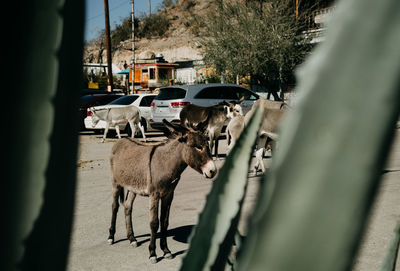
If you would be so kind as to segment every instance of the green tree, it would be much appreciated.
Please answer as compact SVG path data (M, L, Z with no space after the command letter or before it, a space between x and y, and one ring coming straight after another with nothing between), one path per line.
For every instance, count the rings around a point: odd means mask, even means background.
M311 48L301 31L304 27L305 20L296 17L293 1L286 0L282 1L273 0L269 1L237 1L231 2L218 0L216 9L210 12L205 22L204 32L200 41L203 46L203 55L206 63L214 66L218 72L226 72L231 75L250 76L252 84L259 84L269 88L278 99L276 93L283 84L291 80L291 76L296 65L300 63ZM307 12L303 11L302 16L308 16Z
M172 0L163 0L161 4L161 5L160 9L164 9L174 4L176 1Z
M147 17L143 17L145 18L140 19L139 28L137 35L141 38L145 37L148 38L157 37L161 37L166 33L169 28L170 25L169 20L166 15L159 13Z

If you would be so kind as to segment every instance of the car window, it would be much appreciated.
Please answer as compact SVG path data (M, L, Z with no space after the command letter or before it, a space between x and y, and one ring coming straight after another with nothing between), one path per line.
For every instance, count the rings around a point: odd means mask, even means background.
M155 95L153 96L147 96L143 97L139 105L140 106L145 107L149 107L151 106L151 102L154 100L155 96Z
M161 89L159 94L156 96L155 100L166 100L181 99L185 98L186 94L186 90L179 88L163 88L165 89Z
M231 93L235 94L234 95L234 100L237 100L244 96L245 98L245 100L256 100L260 97L258 95L253 93L246 89L237 87L231 87Z
M212 99L233 100L237 100L241 98L243 95L246 98L251 96L251 92L246 92L246 89L236 87L226 86L218 86L214 87L209 87L204 89L197 94L195 98L202 99ZM252 98L256 99L255 97Z
M84 95L86 96L81 96L80 99L80 104L83 105L90 102L91 101L98 98L98 96L88 95Z
M221 88L222 95L222 99L230 100L234 100L238 99L235 91L235 88L228 87L225 87Z
M119 98L119 96L115 95L106 95L99 99L95 102L95 106L98 106L107 104Z
M109 104L120 105L128 105L133 103L139 96L137 95L131 95L129 96L123 96L109 103Z
M221 87L207 87L200 91L195 97L195 98L200 99L223 99L224 94Z

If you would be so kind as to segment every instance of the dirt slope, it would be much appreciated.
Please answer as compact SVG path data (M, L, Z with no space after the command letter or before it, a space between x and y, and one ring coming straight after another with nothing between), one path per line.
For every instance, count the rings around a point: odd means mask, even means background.
M140 58L142 53L149 51L163 54L165 59L170 62L185 60L198 60L202 58L201 53L201 48L197 41L199 33L200 24L208 10L215 5L212 0L179 0L178 2L163 10L159 11L160 14L166 15L170 23L170 27L163 37L156 37L149 39L144 38L135 41L135 49L136 59ZM129 64L132 62L132 41L130 39L120 43L119 47L116 51L112 52L112 62L121 67L125 62ZM84 47L84 62L98 62L100 54L104 64L106 61L106 51L104 47L104 43L94 41Z

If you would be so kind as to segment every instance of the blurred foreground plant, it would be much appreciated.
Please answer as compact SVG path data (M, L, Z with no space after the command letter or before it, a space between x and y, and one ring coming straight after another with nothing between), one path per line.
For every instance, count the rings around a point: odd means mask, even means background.
M299 73L298 102L282 124L279 148L274 156L272 166L261 187L258 202L252 216L248 234L239 252L238 263L239 270L308 270L350 270L379 181L392 139L400 108L400 51L397 47L400 42L400 2L396 0L368 1L352 0L339 2L327 33L325 42L313 53ZM235 232L239 214L223 219L225 210L218 207L231 195L244 194L246 184L229 190L220 188L220 183L239 182L231 177L237 153L244 153L243 149L253 145L253 138L246 133L239 139L248 143L237 144L231 156L227 160L210 194L180 270L224 270L219 256L224 255L233 242L232 235L225 235L227 228L229 233ZM389 258L390 264L383 270L394 270L395 261ZM248 156L239 158L248 161L251 152L247 152ZM210 241L198 242L205 239Z

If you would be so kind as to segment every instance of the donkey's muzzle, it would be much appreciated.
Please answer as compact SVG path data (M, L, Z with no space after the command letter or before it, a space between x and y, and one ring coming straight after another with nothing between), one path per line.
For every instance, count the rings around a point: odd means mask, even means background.
M201 168L203 173L204 177L208 178L212 178L216 175L217 171L217 169L214 162L211 160L210 160Z

